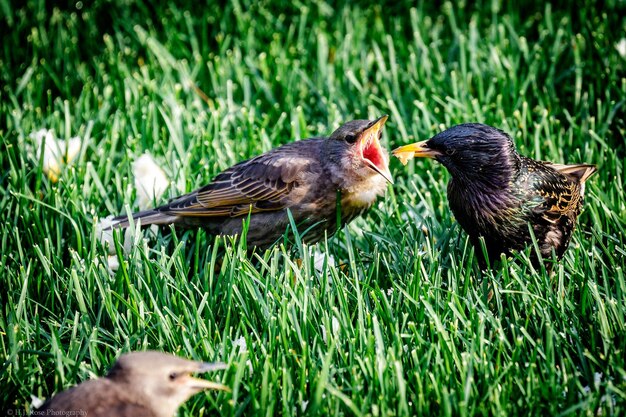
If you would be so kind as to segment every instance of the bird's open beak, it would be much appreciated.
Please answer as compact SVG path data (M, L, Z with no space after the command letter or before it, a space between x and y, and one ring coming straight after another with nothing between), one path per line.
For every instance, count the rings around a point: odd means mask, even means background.
M360 147L364 161L367 165L378 173L391 184L394 183L388 167L388 161L386 156L381 147L378 137L384 125L388 118L388 115L384 115L372 123L372 125L363 131L360 137Z
M399 147L392 151L393 155L400 159L403 164L406 164L406 162L414 157L423 157L434 158L439 155L442 155L439 151L429 148L427 144L428 141L424 141L415 143Z
M199 390L220 390L229 392L231 391L229 387L219 383L202 379L196 378L190 376L187 380L187 383L195 389ZM206 363L198 363L198 368L195 372L211 372L228 368L227 364L219 362L215 363Z

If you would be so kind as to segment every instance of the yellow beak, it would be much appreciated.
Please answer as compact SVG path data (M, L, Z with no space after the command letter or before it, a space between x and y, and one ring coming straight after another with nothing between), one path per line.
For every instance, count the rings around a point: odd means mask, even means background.
M187 383L189 385L198 390L218 390L230 392L231 390L229 387L219 383L202 379L189 377Z
M377 119L372 126L371 126L364 131L364 133L370 133L368 132L374 133L378 133L379 129L380 131L388 119L389 115L383 115L383 116Z
M187 379L186 383L194 388L198 390L220 390L229 392L231 391L229 387L219 383L189 376ZM228 367L226 364L219 362L214 363L200 362L201 363L195 362L198 366L197 372L211 372L225 369Z
M420 142L402 146L392 151L392 154L400 159L408 159L414 157L426 157L433 158L441 154L441 152L430 148L426 145L427 141Z

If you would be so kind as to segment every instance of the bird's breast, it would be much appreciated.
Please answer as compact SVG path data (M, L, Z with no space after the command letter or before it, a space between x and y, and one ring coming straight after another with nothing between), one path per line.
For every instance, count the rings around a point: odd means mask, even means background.
M508 233L525 221L518 218L518 210L521 203L519 199L512 195L509 190L502 190L498 192L480 188L473 184L460 184L453 180L448 184L448 198L450 206L460 224L470 235L474 233L482 235L490 233Z
M366 180L362 181L355 185L341 191L342 199L342 207L353 207L361 209L370 207L376 200L379 196L383 195L386 189L386 180L380 175L374 175Z

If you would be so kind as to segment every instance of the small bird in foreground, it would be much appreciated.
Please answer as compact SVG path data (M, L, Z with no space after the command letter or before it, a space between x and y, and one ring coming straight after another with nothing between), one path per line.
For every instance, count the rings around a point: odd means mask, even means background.
M367 210L386 189L386 182L393 183L388 166L389 159L386 150L379 144L383 126L389 116L384 116L374 120L356 120L345 123L328 137L313 138L286 144L254 158L234 165L216 176L211 183L195 191L172 200L167 204L157 208L132 214L133 219L140 221L142 226L173 224L189 227L202 227L211 235L241 235L244 220L250 217L247 239L248 245L264 249L272 245L282 236L289 226L289 209L305 242L314 243L322 239L326 231L331 236L339 226L346 224ZM129 218L125 215L113 219L112 228L129 226Z
M33 415L85 415L89 417L173 417L179 407L190 397L206 389L231 391L228 387L218 383L191 377L190 374L225 369L227 365L220 363L207 363L191 361L157 351L145 351L128 353L120 357L106 377L87 381L58 394L42 405Z
M543 259L550 257L553 250L560 261L569 243L571 236L582 207L585 182L596 170L595 166L587 164L565 165L533 160L517 153L513 140L504 131L482 124L462 124L446 130L426 141L396 148L392 153L404 163L413 156L434 158L445 166L451 174L447 192L450 207L460 225L468 234L477 251L481 251L479 238L483 236L490 261L498 260L501 253L509 254L513 250L521 250L532 242L529 226L531 226Z

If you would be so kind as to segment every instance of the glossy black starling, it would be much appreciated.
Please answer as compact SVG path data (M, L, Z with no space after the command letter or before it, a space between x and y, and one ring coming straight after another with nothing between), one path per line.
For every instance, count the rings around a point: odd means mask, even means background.
M312 138L287 144L254 158L237 164L217 175L210 184L155 209L131 214L143 226L154 224L174 224L189 227L202 227L211 235L236 235L241 233L243 221L250 217L247 239L248 245L266 249L279 239L289 227L288 209L290 210L304 241L311 243L321 240L326 232L330 236L336 231L338 224L346 224L367 210L386 189L386 182L393 183L388 167L388 154L379 142L387 116L374 120L354 120L343 125L327 137ZM112 227L128 227L129 221L125 214L116 218ZM337 213L340 209L340 223Z
M447 192L450 207L460 225L468 234L478 253L480 253L479 238L483 236L490 261L499 260L500 254L523 249L532 242L529 225L532 229L543 259L551 257L552 250L560 260L568 245L583 203L585 181L596 171L596 167L588 164L564 165L534 160L517 154L512 138L501 130L482 124L462 124L446 130L426 141L401 147L392 152L404 162L413 156L434 158L445 166L451 174Z
M190 374L225 369L225 365L220 363L206 363L187 360L172 355L154 351L128 353L120 357L106 377L87 381L58 394L42 405L33 415L104 417L174 417L179 406L190 397L206 389L229 390L226 386L213 382L191 377Z

